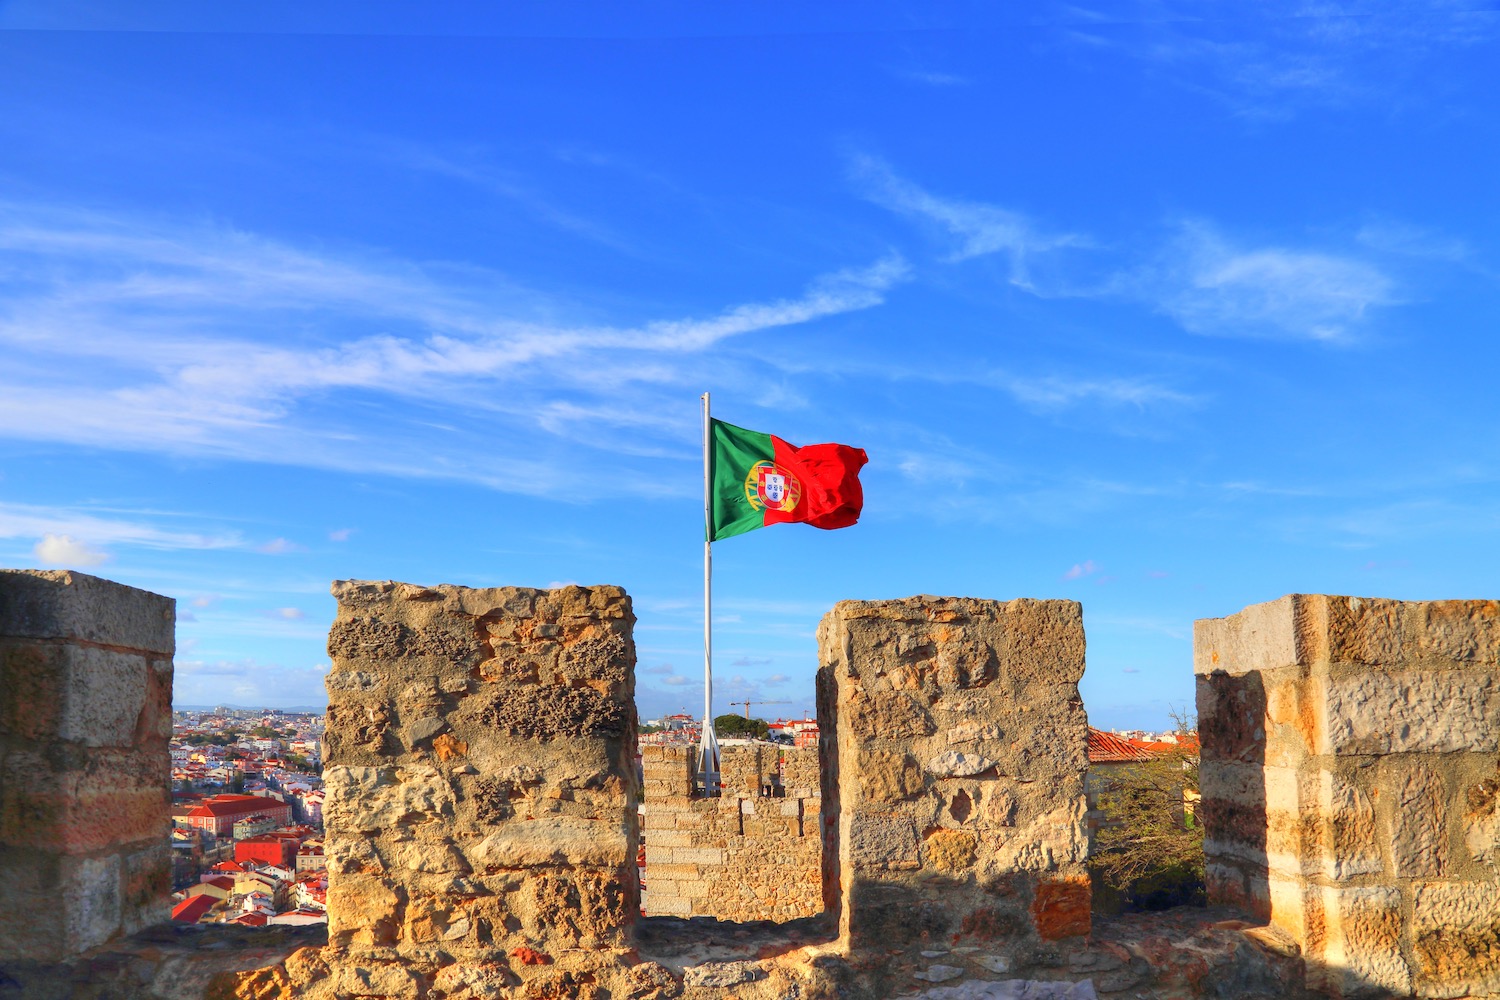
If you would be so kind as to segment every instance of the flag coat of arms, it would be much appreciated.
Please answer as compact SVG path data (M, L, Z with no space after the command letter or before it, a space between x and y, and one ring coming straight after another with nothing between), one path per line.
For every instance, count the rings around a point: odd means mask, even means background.
M829 443L797 447L776 436L748 430L713 418L710 422L710 519L708 541L715 541L776 523L805 523L823 529L843 528L858 522L864 497L858 475L868 458L863 449Z

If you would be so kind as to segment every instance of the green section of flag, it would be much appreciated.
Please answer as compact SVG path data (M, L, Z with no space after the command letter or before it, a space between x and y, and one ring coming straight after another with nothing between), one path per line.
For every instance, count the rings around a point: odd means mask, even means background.
M764 526L764 512L752 507L746 495L745 482L756 462L774 461L774 447L771 436L712 419L710 430L710 505L711 523L708 527L709 541L716 541Z

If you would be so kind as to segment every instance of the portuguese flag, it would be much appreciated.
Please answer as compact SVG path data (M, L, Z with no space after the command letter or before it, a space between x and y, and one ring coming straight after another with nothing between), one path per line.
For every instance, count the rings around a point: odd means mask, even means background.
M709 541L716 541L771 524L800 522L828 530L854 525L860 515L863 499L858 473L868 460L864 450L840 444L824 443L798 448L773 435L752 431L712 418L711 423L710 468L711 498Z

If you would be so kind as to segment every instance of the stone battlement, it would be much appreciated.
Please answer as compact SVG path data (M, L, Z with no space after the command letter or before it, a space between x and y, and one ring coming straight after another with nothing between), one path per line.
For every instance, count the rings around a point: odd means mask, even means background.
M80 574L5 571L0 584L0 996L188 998L714 1000L953 998L1500 996L1500 606L1493 602L1402 602L1299 594L1198 624L1195 642L1209 890L1215 909L1095 922L1091 917L1084 804L1086 720L1076 687L1085 666L1081 607L1074 602L923 597L837 604L819 627L818 716L824 739L816 754L753 745L726 753L722 797L691 798L689 750L646 747L637 795L633 609L618 587L468 589L354 581L335 584L327 741L328 944L268 937L259 951L216 936L198 949L165 942L172 602ZM639 914L637 854L644 822L648 918Z

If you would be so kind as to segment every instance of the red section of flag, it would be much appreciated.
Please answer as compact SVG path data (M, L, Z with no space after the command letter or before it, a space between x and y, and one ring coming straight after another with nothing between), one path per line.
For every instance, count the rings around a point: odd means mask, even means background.
M764 524L805 523L823 529L841 528L856 524L862 509L863 495L858 473L869 459L863 449L832 443L810 445L799 448L774 435L770 436L774 449L774 462L797 478L801 486L801 497L794 510L782 511L767 507L764 513Z

